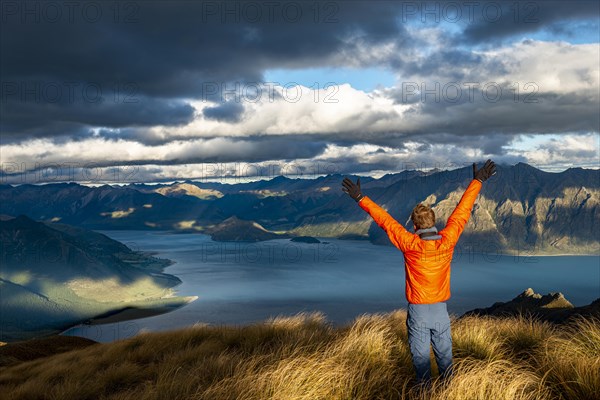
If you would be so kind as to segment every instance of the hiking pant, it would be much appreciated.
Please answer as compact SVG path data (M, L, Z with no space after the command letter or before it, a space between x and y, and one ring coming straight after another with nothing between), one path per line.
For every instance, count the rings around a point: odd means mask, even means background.
M433 346L433 349L439 372L442 377L447 377L451 374L452 358L452 343L450 327L450 321L445 301L431 304L408 304L407 325L409 346L418 382L423 382L431 379L430 362L430 342Z

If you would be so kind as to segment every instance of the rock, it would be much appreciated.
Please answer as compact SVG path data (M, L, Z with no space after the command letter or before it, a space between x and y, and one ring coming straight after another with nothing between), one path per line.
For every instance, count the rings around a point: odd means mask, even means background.
M540 307L547 308L574 308L574 306L566 299L562 293L558 292L559 293L551 293L542 297L540 302L544 304Z
M535 293L532 288L528 288L520 294L508 302L496 302L491 307L485 308L480 308L468 311L463 316L473 315L504 316L529 315L539 319L557 323L565 322L577 315L600 317L600 298L596 300L589 305L580 307L575 307L559 292L551 292L545 295Z
M317 244L317 243L321 243L321 241L311 236L299 236L291 239L290 240L294 242L312 243Z
M551 292L548 294L543 296L540 294L534 292L532 288L528 288L510 302L505 304L515 304L513 305L521 304L528 307L555 308L574 308L574 306L566 299L562 293L558 292Z
M517 297L532 297L541 298L541 295L535 293L532 288L528 288L522 293Z

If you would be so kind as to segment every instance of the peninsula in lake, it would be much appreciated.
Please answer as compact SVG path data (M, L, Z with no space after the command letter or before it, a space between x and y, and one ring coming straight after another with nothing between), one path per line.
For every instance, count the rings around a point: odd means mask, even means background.
M161 272L171 261L154 257L150 254L134 251L125 245L102 234L66 224L38 222L24 215L13 218L3 218L0 222L0 238L2 245L0 256L1 263L0 276L2 341L11 341L57 333L72 325L84 322L93 323L99 318L105 318L126 312L129 319L163 313L193 301L196 297L175 297L173 288L182 282L178 277Z

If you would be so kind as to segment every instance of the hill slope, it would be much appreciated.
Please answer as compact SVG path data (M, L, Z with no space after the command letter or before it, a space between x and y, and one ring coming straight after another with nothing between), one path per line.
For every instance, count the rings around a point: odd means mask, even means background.
M12 361L7 359L0 371L0 389L6 399L55 398L143 400L161 398L177 400L182 399L262 400L267 399L348 399L359 400L382 399L447 399L451 400L480 399L544 400L558 398L568 400L595 399L600 391L600 376L595 372L600 366L600 356L594 349L600 348L600 319L582 319L561 327L538 321L512 317L501 320L474 316L451 320L454 356L454 374L449 382L438 382L435 362L433 369L434 380L431 388L423 388L415 385L410 353L407 342L406 311L400 310L389 314L362 316L346 327L332 328L319 313L277 318L264 323L241 327L200 325L176 331L144 333L132 338L106 344L74 343L75 350L21 363L14 358L26 359L22 352L12 352ZM3 352L0 346L0 365Z
M172 287L182 283L178 277L160 272L172 262L133 251L126 246L101 234L83 229L62 224L45 224L21 215L16 218L0 221L0 238L2 245L0 252L1 269L0 276L2 336L0 340L12 340L56 331L99 314L134 304L140 306L155 307L167 304L186 304L190 298L172 298Z

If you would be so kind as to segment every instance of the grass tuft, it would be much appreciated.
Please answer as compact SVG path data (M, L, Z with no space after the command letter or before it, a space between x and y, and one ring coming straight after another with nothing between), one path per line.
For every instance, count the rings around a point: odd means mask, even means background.
M447 381L439 380L432 354L433 380L429 387L415 385L411 357L407 344L406 311L400 310L388 314L362 315L346 326L334 328L321 313L304 313L289 317L273 318L262 323L243 326L210 326L201 324L171 332L146 332L129 339L77 349L0 368L0 391L3 399L85 399L144 400L156 399L283 400L452 399L561 400L598 398L600 389L600 319L579 317L566 325L556 326L525 316L501 318L471 316L459 319L451 318L454 359L454 375Z

